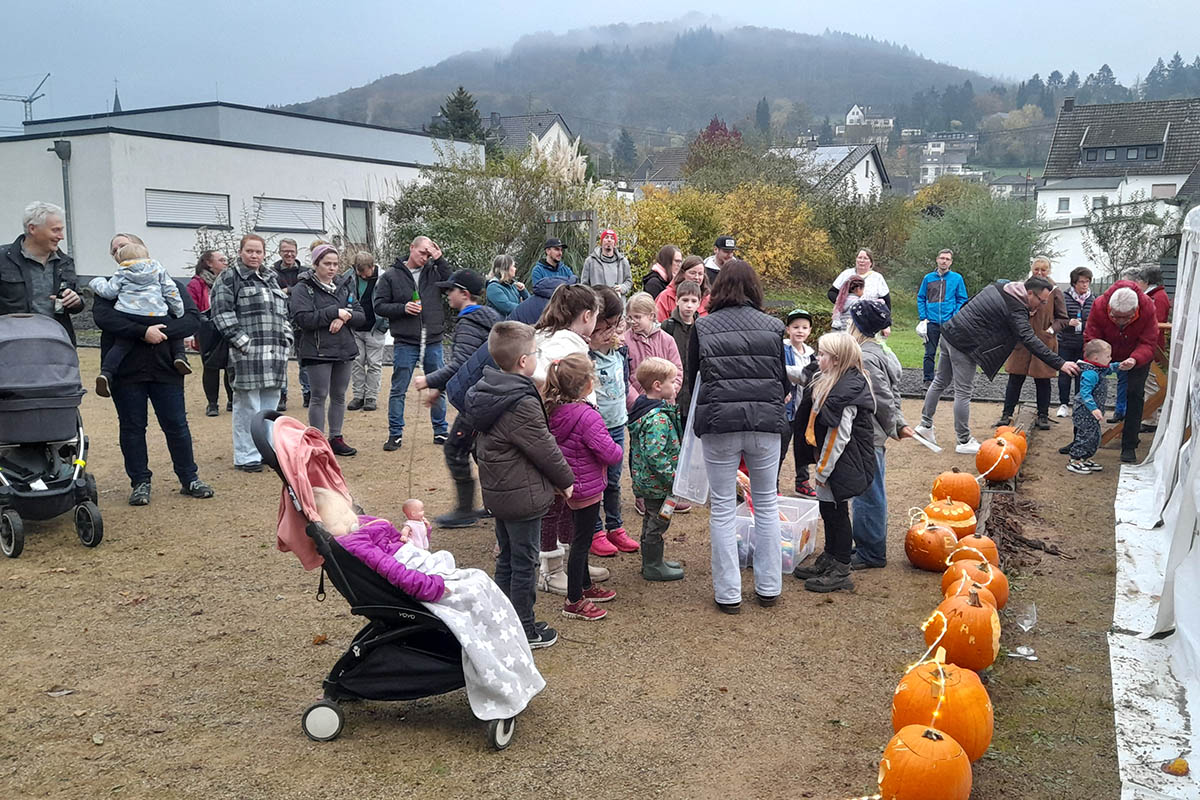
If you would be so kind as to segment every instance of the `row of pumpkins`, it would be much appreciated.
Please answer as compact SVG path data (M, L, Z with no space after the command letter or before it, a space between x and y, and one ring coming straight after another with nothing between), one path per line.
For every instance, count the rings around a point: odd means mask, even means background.
M895 735L884 750L879 772L880 797L888 800L967 800L972 786L971 766L989 747L993 733L993 710L988 693L977 673L991 665L998 654L1001 628L997 611L1007 604L1010 584L999 567L998 550L992 539L976 532L981 493L979 480L956 469L940 474L933 483L930 505L915 512L914 523L906 535L905 552L913 566L941 573L942 601L922 627L928 652L903 676L893 695L892 722ZM976 463L981 479L1007 480L1015 476L1024 458L1027 442L1022 432L1004 426L980 447Z

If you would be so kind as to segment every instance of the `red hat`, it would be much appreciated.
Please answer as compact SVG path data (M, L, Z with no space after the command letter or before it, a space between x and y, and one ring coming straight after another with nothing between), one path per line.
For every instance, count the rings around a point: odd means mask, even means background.
M617 233L611 229L606 229L601 232L599 238L602 241L606 236L610 236L614 239L614 243L618 242L619 240Z

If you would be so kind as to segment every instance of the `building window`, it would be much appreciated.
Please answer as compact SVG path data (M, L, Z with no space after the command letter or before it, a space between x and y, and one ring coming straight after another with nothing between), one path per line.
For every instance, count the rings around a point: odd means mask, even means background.
M1058 213L1069 213L1070 209L1070 201L1069 197L1058 197Z
M1173 183L1167 184L1153 184L1151 190L1151 199L1170 199L1175 197L1177 189L1177 185Z
M1105 154L1104 158L1107 161L1115 160L1117 156L1117 152L1115 148L1105 149Z
M1098 211L1107 207L1108 203L1106 196L1099 196L1092 199L1092 211Z
M229 195L221 194L145 189L146 225L150 227L214 228L231 229Z
M1156 146L1146 147L1145 158L1148 160L1153 160L1159 158L1159 148Z
M318 234L325 232L324 215L324 204L320 201L297 200L263 197L254 197L255 230L273 232Z
M365 201L343 200L343 215L344 239L346 243L370 249L374 247L375 238L374 233L374 214L373 203Z
M1138 157L1138 148L1128 148L1126 154L1126 160L1136 160Z
M1097 161L1098 155L1098 151L1094 149L1090 149L1086 151L1086 161L1091 162Z

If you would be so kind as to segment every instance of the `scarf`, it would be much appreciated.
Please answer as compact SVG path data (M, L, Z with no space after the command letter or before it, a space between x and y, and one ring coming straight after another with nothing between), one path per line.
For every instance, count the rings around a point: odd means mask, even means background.
M1076 292L1073 286L1068 286L1067 291L1074 300L1082 307L1087 299L1091 296L1090 288L1081 295Z
M217 277L216 273L209 269L205 268L195 274L200 277L207 287L211 289Z

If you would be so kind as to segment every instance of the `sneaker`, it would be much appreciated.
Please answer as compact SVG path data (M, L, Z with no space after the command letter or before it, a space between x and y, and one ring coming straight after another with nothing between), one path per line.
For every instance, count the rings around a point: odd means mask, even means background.
M207 405L205 414L209 417L214 417L219 416L219 408L217 403L209 403Z
M1140 432L1149 434L1152 433L1156 433L1157 429L1157 424L1143 423L1140 428Z
M363 410L368 412L377 410L377 401L374 399L366 399L363 404Z
M692 504L681 501L677 501L673 514L688 514L692 509Z
M1124 413L1115 413L1106 420L1110 424L1114 424L1123 421L1125 416Z
M1122 449L1120 457L1120 461L1123 463L1136 463L1136 451L1131 448L1128 449Z
M770 608L776 606L778 599L778 595L770 596L766 596L756 593L756 598L759 605L764 608Z
M639 543L628 536L624 527L606 531L606 536L611 544L616 547L618 551L625 553L631 553L639 551Z
M936 440L934 428L931 426L919 425L914 429L916 434L917 434L931 443L936 444Z
M958 443L955 448L955 452L959 454L976 454L980 448L980 444L973 436L965 442Z
M282 413L287 410L287 397L282 395L276 407L276 412Z
M1084 462L1071 460L1067 466L1067 471L1077 474L1090 474L1091 470Z
M232 399L228 399L226 405L226 409L225 407L226 412L233 412L233 404Z
M357 450L345 443L343 436L337 436L329 439L332 451L337 456L343 456L347 457L356 455Z
M589 573L589 577L593 584L608 581L611 577L611 573L608 569L601 566L595 566L590 564L588 565Z
M188 375L192 373L192 370L186 357L181 357L173 359L173 366L177 373L181 375Z
M203 481L197 478L180 490L181 494L195 498L204 499L212 498L214 495L214 490L207 484Z
M348 411L356 411L362 409L364 405L364 400L360 398L354 398L347 404L346 409Z
M795 491L798 497L812 498L816 498L817 494L810 481L809 480L805 480L796 486Z
M619 551L617 547L610 541L605 531L602 530L595 533L590 548L590 553L595 556L603 558L614 557Z
M875 563L867 562L856 554L851 558L850 565L851 570L881 569L886 567L886 561L879 563Z
M96 394L101 397L111 397L110 384L110 379L106 374L101 374L96 378L95 389Z
M552 646L557 642L558 636L556 630L543 623L535 623L535 636L527 638L528 644L531 650L546 648Z
M448 434L444 433L436 433L433 438L433 443L438 446L443 446L448 440Z
M807 565L797 565L793 571L793 576L798 579L802 580L806 580L823 574L831 568L833 564L833 558L823 551L817 558Z
M304 408L308 408L310 406L311 396L311 392L302 392L302 404Z
M995 423L993 427L1007 426L1011 425L1012 419L1011 415L1007 414L1002 414Z
M1065 418L1070 416L1070 410L1067 404L1061 404L1056 412L1056 416L1060 418Z
M1038 415L1035 423L1037 430L1049 430L1051 426L1049 418L1047 415Z
M128 500L128 504L132 506L145 506L150 503L151 495L151 485L149 481L145 481L134 486Z
M645 504L643 498L635 498L635 512L641 516L645 516L646 512Z
M561 613L563 617L568 618L579 619L587 621L593 621L601 619L607 615L607 611L598 607L586 598L582 598L578 601L573 603L569 602L565 604Z
M723 613L731 615L735 615L740 614L741 608L741 603L722 603L718 601L714 601L717 608Z
M593 585L583 590L582 597L596 603L612 601L615 597L617 592Z
M1070 453L1071 445L1072 444L1068 444L1058 449L1059 454L1067 455Z
M260 462L251 462L246 464L235 464L234 466L236 470L251 473L257 473L263 471L263 464Z
M1086 460L1082 462L1090 471L1094 472L1098 472L1103 470L1103 466L1095 461L1090 460Z
M383 450L388 452L399 450L402 445L402 435L398 435L394 436L389 436L383 446Z

